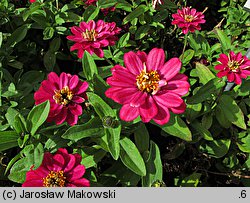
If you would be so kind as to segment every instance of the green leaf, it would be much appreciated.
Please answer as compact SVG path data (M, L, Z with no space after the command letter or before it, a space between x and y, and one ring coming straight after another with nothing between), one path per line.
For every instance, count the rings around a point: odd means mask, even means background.
M25 11L22 16L23 17L23 21L26 21L31 14L32 14L39 9L41 9L39 8L43 5L38 4L40 5L34 5L36 6L31 5L30 8Z
M126 166L135 173L141 176L145 176L146 174L146 168L143 159L134 143L129 139L129 138L125 137L124 138L120 140L121 149L120 153L120 157L124 165Z
M219 100L219 104L218 104L222 111L225 117L231 122L235 125L242 129L246 130L246 126L244 118L244 114L243 113L235 101L228 95L222 95Z
M83 17L85 22L89 22L90 20L94 20L98 15L100 10L99 7L93 6L94 5L89 5L84 12Z
M98 0L98 4L100 8L109 8L113 6L117 3L117 0Z
M169 122L163 126L157 125L162 128L161 129L169 134L180 138L187 141L192 141L192 136L191 132L188 127L185 123L178 115L172 114L171 114Z
M231 50L232 45L231 44L231 40L222 30L218 29L216 29L216 33L220 42L222 46L223 51L225 52L229 50Z
M180 186L183 187L197 187L200 181L200 179L202 174L200 173L195 173L197 172L193 173L189 176L184 178L181 182Z
M89 147L85 146L77 151L77 153L81 154L82 158L81 165L82 163L85 167L87 169L91 167L96 167L98 162L100 162L102 158L106 155L106 151L103 150L103 149L96 145L95 145L91 147Z
M101 119L105 116L117 117L116 116L116 115L112 108L105 102L104 101L102 98L95 94L91 92L89 92L87 93L88 99L90 103L94 108L96 112L99 116Z
M222 139L218 140L208 141L200 146L200 150L204 153L206 153L212 157L219 158L220 158L227 154L228 151L231 143L231 140L227 139Z
M71 140L76 142L81 139L88 137L99 137L103 135L103 126L101 121L99 118L95 117L96 118L93 118L86 123L81 125L76 125L69 128L62 136L62 138Z
M218 119L219 124L225 128L229 128L232 124L225 116L221 107L219 106L221 105L217 105L215 109L215 114L217 121Z
M17 141L19 137L19 135L14 131L2 131L4 132L0 132L0 152L1 152L8 149L18 146L18 142Z
M190 62L193 57L195 53L195 51L191 49L189 49L185 51L183 56L182 54L179 58L182 59L182 65L185 66Z
M218 89L223 88L221 87L225 86L225 82L218 78L215 78L209 81L196 92L196 94L189 98L188 97L187 103L192 104L197 104L202 102L206 100L212 96L212 94L216 93Z
M204 65L200 63L196 62L196 68L197 74L200 80L200 84L201 83L204 85L209 81L215 78L214 74L209 70L209 68Z
M5 45L5 47L14 47L18 42L22 41L25 37L29 28L30 28L31 24L25 24L21 26L14 31L8 39Z
M131 21L145 13L149 8L145 5L139 5L136 9L127 15L123 20L123 24L126 24Z
M35 146L34 151L34 170L36 169L42 164L44 153L43 145L40 143L39 143Z
M52 41L51 41L49 49L50 51L55 53L56 52L59 50L61 43L61 38L59 37L54 38Z
M50 109L50 103L48 100L44 102L32 108L32 109L28 115L27 120L27 125L28 131L32 134L30 135L34 135L38 129L46 120L48 116Z
M201 123L196 120L193 121L189 124L201 135L204 139L209 141L212 140L213 140L212 134L205 128L203 127Z
M94 60L92 56L86 51L85 50L84 55L82 61L83 72L88 81L92 80L94 75L94 74L98 74L98 70Z
M135 40L137 40L141 39L148 34L148 32L150 28L150 26L146 24L147 25L143 25L138 28L135 34Z
M119 144L121 129L121 125L118 126L120 127L114 128L105 128L105 134L107 135L108 145L109 151L113 158L116 160L119 158L120 152L120 144Z
M150 151L148 160L146 160L146 172L147 170L146 177L145 175L142 179L142 183L143 187L149 187L156 181L162 181L162 177L163 173L162 168L163 168L161 160L160 151L157 145L152 141L151 140L150 147Z
M126 47L126 46L128 43L130 37L130 33L128 32L123 35L122 36L119 40L117 44L117 47L120 48Z
M54 28L52 27L46 27L43 32L43 40L48 40L52 38L54 34Z
M23 183L25 180L27 171L29 171L31 166L31 164L29 162L27 157L23 158L17 161L12 167L10 171L9 177L8 175L9 180L14 181L12 182Z
M17 114L14 119L14 121L13 126L18 134L23 133L25 133L27 130L26 126L27 126L26 122L22 115L21 114Z
M145 125L146 124L141 123L139 127L136 130L134 134L135 142L137 147L141 153L142 153L148 150L149 148L149 134L147 129Z
M90 104L94 107L95 111L99 116L102 120L106 115L106 117L108 116L118 121L118 119L115 113L111 107L105 102L102 99L102 98L97 95L93 93L89 92L90 93L87 93ZM116 161L119 157L120 147L119 143L120 137L121 127L120 123L117 127L113 128L105 128L105 133L107 137L108 143L109 152L110 152L112 156Z
M49 50L50 51L48 51L45 53L43 62L46 69L46 70L51 72L51 70L52 72L54 68L56 63L56 54L53 52Z

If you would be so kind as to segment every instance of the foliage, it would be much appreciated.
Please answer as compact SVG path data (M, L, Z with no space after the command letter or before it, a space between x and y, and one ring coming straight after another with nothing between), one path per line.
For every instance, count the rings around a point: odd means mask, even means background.
M82 0L38 0L32 4L27 1L1 0L0 6L0 134L1 186L21 185L24 181L26 173L34 164L35 169L41 165L45 150L54 153L60 148L65 148L82 155L82 163L87 168L86 178L91 181L91 186L138 186L149 187L162 180L167 186L224 186L228 184L250 186L244 177L250 174L250 78L244 79L241 85L234 85L228 91L226 78L218 78L214 66L218 64L217 59L221 53L240 52L244 55L250 46L250 14L243 10L244 0L222 0L219 7L216 1L203 1L198 3L193 1L165 0L154 9L151 1L139 0L132 1L126 0L98 0L96 5L86 6ZM109 88L105 80L112 75L111 68L117 64L124 65L123 57L126 52L139 50L148 53L154 47L163 48L168 59L178 57L182 62L181 72L188 76L188 80L191 86L188 94L183 97L187 105L185 114L171 114L170 121L162 126L153 122L143 123L139 117L131 122L120 121L119 112L121 106L105 96L105 91ZM49 112L50 106L48 101L38 105L34 104L34 94L51 71L58 73L64 72L78 75L81 80L88 82L86 108L75 126L70 126L66 123L59 125L46 122ZM71 41L66 38L70 33L71 26L78 26L80 22L100 19L109 22L115 22L122 30L116 45L104 47L104 59L85 52L82 59L78 59L76 52L70 52ZM184 36L178 27L171 25L172 14L184 5L191 6L202 12L207 6L209 8L204 13L206 21L201 30ZM113 6L117 9L105 15L102 9Z

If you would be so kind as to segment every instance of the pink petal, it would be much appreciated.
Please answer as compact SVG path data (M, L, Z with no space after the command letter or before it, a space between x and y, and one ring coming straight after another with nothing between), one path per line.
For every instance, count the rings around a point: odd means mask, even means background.
M223 71L225 70L221 71L217 73L217 77L221 78L227 75L228 73L228 71L227 70Z
M60 89L62 89L66 86L68 86L68 82L70 82L68 80L69 78L67 74L63 72L62 74L61 72L60 79L60 84L59 85Z
M85 99L79 96L74 96L72 100L74 103L82 103L86 100Z
M54 118L56 120L54 120L56 124L57 125L58 125L62 124L65 120L67 116L67 110L68 112L67 108L63 107L65 108L62 108L61 112Z
M105 95L109 98L113 99L116 102L121 104L125 104L130 102L137 94L138 93L138 89L136 88L119 88L113 87L115 88L109 88L105 93Z
M76 160L74 155L70 154L68 154L68 161L66 166L63 171L65 172L65 173L69 171L75 166Z
M170 108L171 111L176 114L180 114L184 113L186 109L186 105L184 101L183 102L179 107L174 107Z
M160 105L158 105L158 112L157 114L153 119L157 124L162 125L166 124L169 121L170 117L170 113L168 109L169 108L164 107L164 108Z
M235 80L234 80L237 85L241 85L242 81L239 74L235 73L237 74L234 74L235 78Z
M229 82L233 82L235 79L235 74L231 72L230 71L227 75L227 78Z
M164 79L167 81L171 79L175 76L177 75L181 68L181 62L179 58L174 58L170 59L168 62L167 61L164 65L160 70L161 75L163 75Z
M81 105L77 104L69 104L69 109L72 114L77 115L78 115L78 116L82 114L82 109Z
M156 70L161 69L164 64L165 60L165 54L163 50L164 49L161 49L155 48L151 50L148 55L147 60L147 69L148 71L152 70Z
M225 65L227 65L228 61L228 56L225 54L220 54L218 61Z
M132 98L129 103L130 103L130 106L134 107L138 107L144 104L146 100L146 99L148 96L148 94L144 92L138 91Z
M71 170L71 171L67 173L67 177L70 182L71 182L80 178L84 175L85 171L85 167L83 165L79 165L77 166Z
M137 107L133 107L128 104L125 104L125 106L124 104L120 110L120 118L125 121L132 121L138 117L139 115L139 109Z
M143 122L148 122L158 113L158 109L156 104L152 96L148 96L148 98L146 99L144 104L140 106L139 111L141 118Z
M80 178L82 179L78 179L71 182L70 184L75 185L72 187L89 187L90 185L90 181L84 178Z
M77 75L73 75L70 80L69 83L69 89L72 90L73 89L78 85L79 79Z
M43 187L43 179L41 178L40 180L36 180L34 179L29 181L25 181L22 185L22 187Z
M68 114L66 120L67 123L71 126L76 125L78 120L78 116L73 114Z
M141 60L140 59L134 52L130 51L130 52L124 54L124 62L126 67L129 71L130 72L135 75L139 75L141 71L142 69L143 71L143 65Z
M177 95L172 93L163 93L165 94L158 95L158 94L154 96L154 98L156 102L161 104L162 106L169 107L176 107L180 106L183 101L180 97L180 96Z
M87 90L89 85L88 84L87 82L83 82L79 81L77 86L76 87L76 88L71 89L74 94L79 95L85 92L87 91L85 90Z
M168 82L167 87L166 85L166 89L171 93L174 93L179 95L181 96L187 94L189 90L190 86L190 85L187 81L183 81L179 80L180 81L172 81Z

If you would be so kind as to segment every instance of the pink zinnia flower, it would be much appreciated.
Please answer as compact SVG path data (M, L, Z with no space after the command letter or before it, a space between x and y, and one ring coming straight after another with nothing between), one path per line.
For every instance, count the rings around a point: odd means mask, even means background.
M220 71L217 74L218 77L221 78L226 75L229 82L234 82L238 85L240 85L242 81L241 82L241 78L248 78L246 77L250 75L250 61L246 56L242 56L241 52L236 54L232 51L231 50L228 56L225 54L220 54L218 60L220 63L220 64L215 66L215 69Z
M57 125L61 124L65 121L71 126L76 124L78 120L78 116L82 114L82 107L80 104L84 102L87 98L85 91L86 91L88 87L88 83L80 81L77 75L72 75L64 73L61 73L60 78L56 73L52 72L48 74L48 79L43 81L39 89L35 92L34 97L36 105L48 100L50 101L50 111L47 120L49 122L55 121Z
M107 83L112 87L105 92L106 96L123 105L120 111L120 118L125 121L132 121L140 115L143 122L148 122L152 119L158 124L162 125L168 122L170 117L170 111L177 114L183 113L185 111L186 105L181 96L185 95L189 90L190 84L187 82L188 78L184 74L180 74L179 72L181 68L181 61L177 58L173 58L165 63L165 55L163 49L153 48L148 55L144 52L139 51L135 53L131 51L124 55L124 59L125 67L117 65L112 68L112 76L107 79Z
M92 20L87 23L85 22L81 22L79 27L75 26L71 27L71 32L74 34L66 38L75 42L76 42L70 49L71 51L78 50L78 58L82 58L85 50L89 52L91 55L95 53L100 58L104 57L104 53L102 49L103 47L112 46L113 46L118 39L117 35L119 34L121 29L117 27L115 22L109 23L107 23L102 20L98 20L97 23Z
M32 3L35 3L37 1L35 0L29 0L31 4Z
M45 152L43 160L41 165L35 170L33 170L33 166L26 174L26 179L22 186L23 187L90 187L90 182L86 179L82 177L85 172L85 167L80 164L82 159L81 155L77 154L69 154L66 149L60 148L54 155L49 152Z
M200 24L205 23L204 16L202 12L197 12L196 9L192 9L189 7L184 7L181 11L179 8L176 14L172 14L172 16L174 19L172 22L173 25L176 25L181 28L183 33L187 35L188 31L193 32L196 30L200 30L201 29Z

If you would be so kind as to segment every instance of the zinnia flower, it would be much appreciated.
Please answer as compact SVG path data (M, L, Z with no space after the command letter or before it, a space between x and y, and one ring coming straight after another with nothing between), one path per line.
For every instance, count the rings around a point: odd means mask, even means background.
M91 55L95 53L100 58L104 57L104 53L102 49L103 47L112 46L113 46L118 39L117 35L119 34L121 29L117 27L115 22L109 23L104 22L103 20L98 20L96 24L95 21L92 20L87 23L85 22L81 22L79 27L75 26L71 27L71 32L74 34L66 38L75 42L76 42L70 49L71 51L78 50L78 58L82 58L85 50L89 52Z
M90 187L90 182L86 179L82 177L85 172L85 167L80 164L82 159L81 155L77 154L69 154L66 149L60 148L54 155L49 152L45 152L42 163L36 170L33 170L33 166L26 174L26 179L22 186L23 187Z
M78 116L82 114L82 107L80 104L84 102L87 98L85 91L86 91L88 87L88 83L80 81L77 75L72 75L64 73L61 73L60 78L56 73L52 72L48 74L48 78L42 82L40 88L35 92L34 97L36 105L48 100L50 101L50 111L47 120L49 122L55 121L57 125L61 124L65 121L71 126L76 124L78 120Z
M220 63L220 64L215 66L215 69L220 71L217 74L218 77L221 78L226 75L229 82L234 82L238 85L240 85L242 81L241 82L241 78L248 78L246 77L250 75L250 61L246 56L242 56L241 52L236 54L232 51L231 50L228 56L225 54L220 54L218 60Z
M32 3L35 3L37 1L35 0L29 0L31 4Z
M196 9L192 9L189 7L185 7L180 10L179 8L176 14L172 14L172 16L174 19L172 22L173 25L177 25L180 28L182 28L182 32L187 35L188 31L193 32L196 30L200 30L201 29L200 24L205 23L204 16L202 12L197 12Z
M186 109L186 105L181 96L186 94L190 87L187 76L179 73L181 66L181 61L177 58L173 58L165 63L165 55L163 49L153 48L148 55L144 52L139 51L135 53L131 51L124 55L124 59L125 67L117 65L112 68L112 76L107 79L107 83L112 87L105 92L106 96L123 105L120 111L120 118L125 121L132 121L140 115L143 122L148 122L152 119L158 124L162 125L168 122L170 117L170 111L177 114L183 113Z

